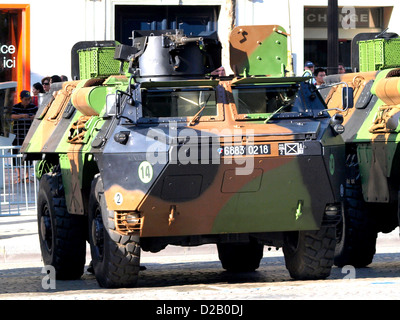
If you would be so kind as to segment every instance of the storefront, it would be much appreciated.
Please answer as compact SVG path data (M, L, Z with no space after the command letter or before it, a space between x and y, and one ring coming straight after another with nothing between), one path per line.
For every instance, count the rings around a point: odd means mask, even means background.
M339 27L339 60L346 67L347 71L351 71L351 47L352 39L359 33L375 33L380 32L387 28L394 7L339 7L338 23ZM304 9L304 57L305 61L312 61L318 66L327 67L327 26L328 20L327 11L327 7L316 7L306 6Z
M293 55L294 69L296 74L302 74L305 61L312 61L322 67L327 67L327 24L328 20L327 11L328 0L288 0L275 2L251 0L236 0L236 25L277 24L283 26L291 36L288 40L289 49ZM389 32L400 34L400 6L398 1L394 0L366 0L362 1L350 0L338 0L339 12L338 18L339 22L339 49L340 59L350 72L351 65L350 60L351 54L352 40L358 33L378 33L389 27Z
M0 82L17 82L17 86L16 91L19 92L25 89L30 90L30 37L29 33L30 23L30 6L22 4L0 4Z
M0 4L0 116L0 136L7 137L11 130L9 118L12 106L18 102L18 92L24 89L30 90L30 67L29 20L29 5L17 4Z

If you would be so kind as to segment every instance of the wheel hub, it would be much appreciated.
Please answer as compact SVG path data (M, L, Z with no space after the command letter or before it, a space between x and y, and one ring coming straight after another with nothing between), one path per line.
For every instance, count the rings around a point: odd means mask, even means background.
M52 231L51 220L48 209L46 206L45 208L43 208L42 214L40 217L40 232L41 238L43 242L46 246L46 249L50 252L52 249L52 242L53 236Z
M93 244L96 248L99 258L102 258L103 253L104 241L104 226L101 215L101 212L97 211L93 220L92 221L92 240Z

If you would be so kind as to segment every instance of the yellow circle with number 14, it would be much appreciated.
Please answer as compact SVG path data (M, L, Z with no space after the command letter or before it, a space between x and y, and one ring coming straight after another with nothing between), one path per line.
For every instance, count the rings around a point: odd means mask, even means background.
M138 173L140 180L144 183L148 183L152 180L153 176L153 168L151 164L147 161L142 161L144 162L141 162L138 169Z

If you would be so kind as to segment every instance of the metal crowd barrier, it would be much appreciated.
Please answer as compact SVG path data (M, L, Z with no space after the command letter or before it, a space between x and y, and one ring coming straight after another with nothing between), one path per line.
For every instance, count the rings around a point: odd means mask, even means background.
M0 216L6 216L19 215L23 212L36 211L37 203L37 197L38 183L35 172L35 162L27 162L23 161L22 154L19 153L20 146L8 146L4 147L0 147L0 165L1 169L0 176ZM20 179L18 179L18 170L20 173Z

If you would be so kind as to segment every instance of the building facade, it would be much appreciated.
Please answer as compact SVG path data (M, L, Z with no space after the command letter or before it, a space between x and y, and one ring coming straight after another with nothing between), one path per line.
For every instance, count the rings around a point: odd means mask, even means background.
M229 70L229 33L234 25L250 25L277 24L283 26L290 35L288 41L289 49L292 53L295 73L300 74L303 69L304 61L310 60L322 67L326 66L327 18L327 0L285 0L281 1L263 0L71 0L67 1L55 0L9 0L7 4L0 4L0 82L17 81L18 85L17 90L30 89L32 84L46 76L59 75L67 75L71 80L71 49L76 42L98 40L115 40L129 45L132 30L167 29L183 28L186 34L196 35L205 32L217 31L223 46L223 65ZM390 32L400 33L400 4L395 0L382 0L378 2L370 0L339 0L339 38L340 58L350 70L350 54L351 41L356 34L363 32L380 32L388 27Z

